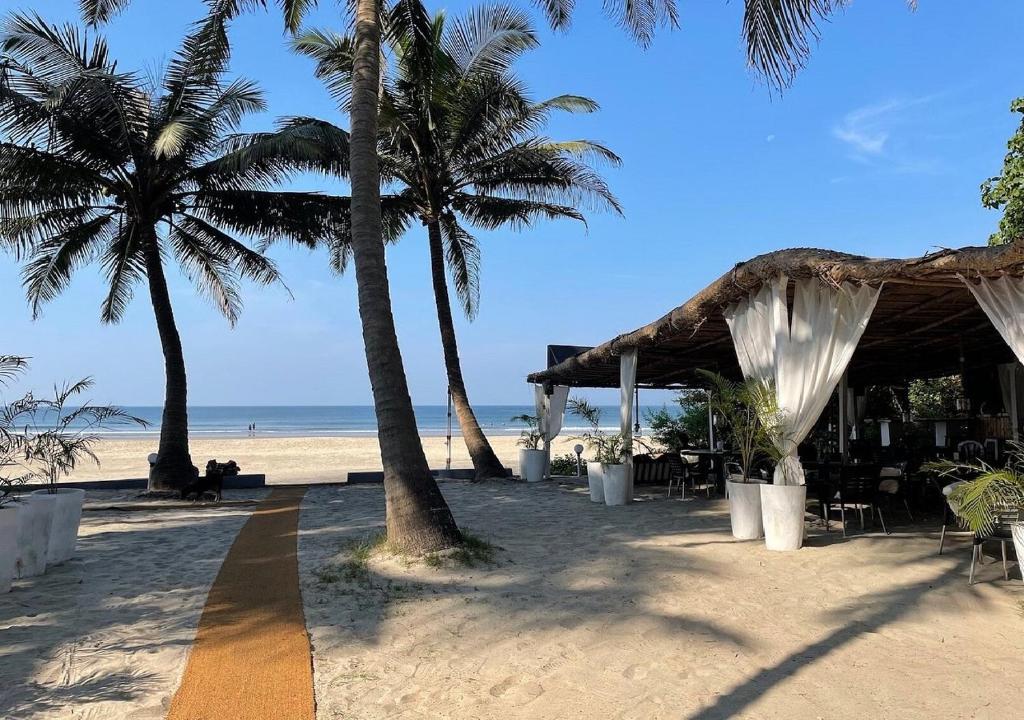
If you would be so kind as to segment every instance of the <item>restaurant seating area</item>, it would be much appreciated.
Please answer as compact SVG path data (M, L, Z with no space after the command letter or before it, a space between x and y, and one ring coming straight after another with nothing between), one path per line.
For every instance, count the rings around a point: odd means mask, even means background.
M1013 554L1007 542L1017 530L1024 545L1024 524L1010 531L1022 507L1008 507L1005 516L980 518L956 504L955 483L969 482L1014 460L1024 393L1024 247L1013 245L946 250L911 259L874 259L826 250L796 249L768 253L738 265L683 304L652 323L591 348L574 348L528 378L544 396L555 397L577 387L619 388L622 446L631 448L638 394L647 388L713 392L712 376L734 383L756 382L770 394L775 421L767 457L746 462L747 478L737 466L742 464L729 440L730 428L712 412L705 445L672 453L621 456L633 484L666 484L669 495L726 495L733 482L761 484L760 495L748 493L768 550L798 550L806 534L805 521L816 516L827 532L834 529L846 537L862 532L892 533L894 528L937 533L973 521L976 561L990 545L1008 559ZM938 383L934 407L912 411L910 388L915 383ZM559 412L554 402L545 411Z

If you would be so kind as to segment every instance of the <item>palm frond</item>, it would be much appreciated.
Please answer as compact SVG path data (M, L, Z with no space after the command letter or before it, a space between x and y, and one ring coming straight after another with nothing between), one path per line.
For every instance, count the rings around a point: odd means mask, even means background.
M476 239L461 226L453 213L447 212L438 219L444 244L446 263L453 282L457 297L466 316L470 320L476 319L479 309L480 283L480 250Z
M79 5L81 14L87 23L94 25L108 22L113 17L123 11L131 2L131 0L80 0Z
M0 385L7 384L21 374L27 367L28 363L27 358L11 355L0 355Z
M316 61L314 72L315 76L324 82L330 94L342 111L346 111L350 107L352 74L354 55L354 41L351 37L324 30L308 30L292 40L291 46L294 51Z
M507 71L513 62L525 52L538 46L539 42L529 16L516 8L505 5L488 5L473 8L466 14L449 23L442 40L442 47L465 75L479 72L500 73Z
M117 237L107 247L100 261L103 273L107 280L108 291L101 305L101 321L105 323L115 323L121 320L133 296L135 285L145 279L146 271L137 226L132 222L125 224L120 222Z
M31 260L25 265L22 275L33 317L38 317L44 304L54 299L67 287L75 270L86 264L98 254L103 243L109 239L114 231L113 213L107 213L75 226L38 244L34 250Z
M798 72L805 64L811 53L811 43L819 38L819 23L849 4L849 0L745 0L743 24L743 35L747 50L748 63L773 86L780 89L790 85Z

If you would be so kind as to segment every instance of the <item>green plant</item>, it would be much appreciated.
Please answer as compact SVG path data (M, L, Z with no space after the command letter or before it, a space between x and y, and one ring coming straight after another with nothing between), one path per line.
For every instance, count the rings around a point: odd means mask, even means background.
M679 407L679 411L674 413L664 406L656 410L646 410L645 421L650 430L650 437L658 447L668 451L678 452L695 444L707 444L708 436L708 404L705 391L682 390L676 395L675 402Z
M961 414L957 407L957 400L964 397L962 378L958 375L945 377L911 380L908 390L911 414L914 418L928 419L954 417Z
M540 419L535 415L522 414L511 418L511 421L525 424L526 428L521 431L517 445L526 449L530 449L534 450L538 449L543 439L543 435L540 431Z
M711 409L720 415L727 426L728 432L723 434L723 438L739 456L743 479L750 478L756 454L770 444L766 426L761 417L764 412L761 388L764 383L751 377L741 381L732 381L718 373L699 369L700 374L707 379L711 387L709 399Z
M102 440L96 431L118 425L135 424L145 427L147 422L131 415L116 407L94 405L87 403L75 406L69 404L92 387L93 382L89 378L54 389L54 398L36 398L32 393L4 407L0 415L0 426L18 428L13 437L13 449L18 453L17 464L27 472L26 477L43 479L51 492L56 492L56 484L60 478L71 473L80 461L88 459L100 465L93 447Z
M955 487L948 498L950 507L965 526L975 533L983 534L991 531L999 512L1005 510L1024 510L1024 444L1011 442L1005 467L997 468L980 459L969 463L953 461L934 461L924 465L923 469L935 471L943 476L955 478L966 474L974 476Z
M789 472L788 464L784 462L788 445L786 424L777 402L777 396L772 382L754 378L747 378L741 381L732 381L717 373L705 370L697 371L708 380L712 389L710 402L714 411L720 414L728 426L729 433L724 434L739 457L744 479L750 477L755 460L760 455L766 455L783 468L784 474Z
M1007 144L1008 151L1005 157L1001 174L985 181L981 187L983 207L994 209L1002 209L1004 214L1000 220L998 230L990 236L989 245L998 245L1024 239L1024 97L1013 100L1011 104L1011 112L1020 114L1022 118L1019 126Z
M550 468L551 475L574 476L577 474L577 458L575 454L567 453L567 454L556 456L551 459ZM582 475L587 475L587 468L586 463L581 463L580 471Z
M622 433L609 434L600 428L601 410L581 398L570 398L567 403L568 410L582 419L592 428L574 439L583 441L594 453L594 461L604 464L622 464L623 456L632 452L632 445Z
M12 493L15 487L22 485L30 478L30 473L24 471L17 460L23 446L24 436L15 424L16 419L7 412L7 406L0 403L4 410L0 415L0 507L12 500ZM27 368L27 360L21 357L8 355L0 355L0 388L16 378Z

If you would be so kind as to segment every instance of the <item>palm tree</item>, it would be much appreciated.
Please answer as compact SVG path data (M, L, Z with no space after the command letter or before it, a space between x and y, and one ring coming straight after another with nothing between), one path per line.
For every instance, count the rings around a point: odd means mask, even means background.
M288 175L282 162L244 163L224 146L245 115L266 108L260 89L249 80L224 81L228 58L224 19L212 15L187 37L157 87L146 83L134 74L119 72L102 37L90 37L72 26L53 26L34 15L13 14L0 27L3 62L0 80L0 133L8 140L0 145L0 242L27 260L22 276L34 316L68 285L75 270L88 262L99 262L109 287L100 312L104 323L120 320L137 284L146 281L165 360L166 388L159 446L150 481L151 489L178 488L194 475L188 444L187 385L184 357L165 276L165 262L173 256L185 273L233 324L241 307L239 279L265 284L280 280L275 265L234 237L280 234L310 239L336 221L332 214L348 212L334 201L311 194L275 192L272 187Z
M522 229L537 218L585 219L576 205L586 202L620 211L617 200L585 161L594 157L616 164L620 159L604 147L588 141L556 142L536 135L553 111L593 112L597 103L579 96L565 95L537 103L529 100L520 81L509 72L513 61L538 43L528 17L511 7L497 5L471 11L466 17L447 22L444 14L391 17L386 41L395 60L382 84L378 152L385 187L401 186L401 192L381 198L393 227L403 227L416 218L427 228L434 294L449 386L459 421L478 479L503 476L503 468L482 431L471 406L462 373L445 270L450 270L462 309L471 320L477 314L479 293L479 246L466 224L489 230L507 225ZM319 31L304 33L295 43L297 50L317 60L317 74L344 104L352 87L352 38ZM348 142L347 133L322 121L308 121L310 135L316 130L335 148ZM304 125L302 119L291 121L285 133ZM392 215L404 215L397 226Z
M458 530L429 471L418 433L394 325L384 253L384 228L380 199L380 169L376 151L380 77L381 17L388 6L385 0L347 0L354 24L350 124L350 157L352 252L358 289L358 304L377 419L385 481L388 535L392 543L409 549L426 551L451 546L461 541ZM771 80L780 76L770 73L773 62L801 64L807 35L813 33L819 18L846 4L846 0L745 0L745 31L751 63ZM617 22L627 28L642 46L649 43L657 26L677 24L676 0L606 0L603 7ZM566 29L569 25L575 0L533 0L555 28ZM131 0L80 0L84 16L91 22L103 22L128 5ZM288 31L296 32L306 11L316 4L316 0L279 0ZM267 6L269 0L207 0L228 18L241 11ZM419 1L396 0L395 5L406 6L415 13Z

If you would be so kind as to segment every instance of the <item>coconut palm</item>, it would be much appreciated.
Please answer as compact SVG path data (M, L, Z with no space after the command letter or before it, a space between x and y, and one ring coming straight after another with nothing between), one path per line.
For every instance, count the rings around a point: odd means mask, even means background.
M389 5L385 0L347 0L347 7L354 27L352 53L353 70L350 107L350 160L352 248L365 350L374 399L385 479L388 535L393 544L414 550L431 550L450 546L460 541L458 530L429 472L418 433L394 325L384 250L385 224L382 220L379 161L376 154L382 29L381 19ZM802 51L820 16L845 4L845 0L745 0L745 34L747 38L750 59L770 79L778 75L770 72L773 61L798 67L807 53ZM657 26L677 24L676 0L605 0L604 9L620 24L626 27L642 46L649 43ZM553 28L568 28L575 0L532 0L543 11ZM80 0L83 13L90 22L102 22L128 5L131 0ZM288 31L297 32L305 13L317 0L278 0ZM268 0L207 0L226 16L268 5ZM421 3L397 0L394 4L407 6L413 13Z
M539 217L584 220L578 205L588 203L620 211L616 199L586 161L594 157L615 164L620 160L606 148L588 141L555 142L537 134L553 111L593 112L598 105L585 97L566 95L535 103L527 97L522 83L510 72L511 63L538 42L528 17L510 6L496 5L477 9L450 22L442 12L432 18L425 13L390 17L386 42L394 59L382 84L378 151L384 185L400 191L382 198L385 209L420 222L427 228L434 293L449 387L465 441L479 479L502 476L504 472L474 414L463 378L445 271L450 271L461 307L470 320L478 313L480 247L466 225L488 230L506 226L523 228ZM321 31L306 32L295 41L296 50L317 60L316 72L346 109L352 86L352 38ZM310 121L310 130L334 137L332 147L347 145L347 133L322 121ZM289 128L302 127L303 119L295 119Z
M261 90L249 80L224 81L228 57L222 18L210 17L187 37L157 86L116 68L102 37L91 37L72 26L52 26L35 15L12 14L0 28L3 65L0 80L0 133L8 140L0 145L0 241L27 261L22 274L33 315L65 289L77 268L94 261L100 265L108 287L99 312L104 323L120 320L138 284L146 282L157 325L166 368L166 389L157 460L152 470L151 488L178 488L195 474L188 445L187 382L181 342L173 311L164 266L171 258L233 324L240 310L239 279L265 284L280 280L274 264L236 238L281 234L305 237L327 230L337 203L312 194L278 192L271 188L288 174L281 163L245 164L225 152L225 141L246 114L265 108Z

